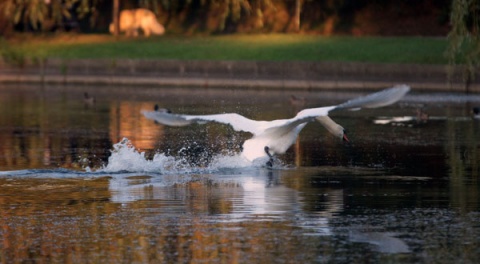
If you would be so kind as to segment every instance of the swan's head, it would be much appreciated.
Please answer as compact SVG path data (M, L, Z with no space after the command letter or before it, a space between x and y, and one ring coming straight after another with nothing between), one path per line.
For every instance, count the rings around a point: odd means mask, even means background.
M157 104L155 104L154 109L154 111L164 113L171 113L173 112L169 109L163 108L159 108L159 105Z
M346 142L349 142L348 138L346 135L346 130L341 126L333 121L330 117L326 116L320 116L315 119L320 123L332 134L336 137Z
M345 142L349 142L349 140L347 136L347 131L341 126L337 124L329 128L327 128L331 134L332 134L336 137Z

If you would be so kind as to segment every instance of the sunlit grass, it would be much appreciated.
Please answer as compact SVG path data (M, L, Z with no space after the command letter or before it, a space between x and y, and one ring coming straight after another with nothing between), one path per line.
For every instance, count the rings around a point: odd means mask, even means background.
M254 60L277 61L350 61L390 63L416 63L439 64L447 63L444 53L447 45L447 40L443 38L409 37L357 37L341 36L329 37L310 35L289 35L285 34L257 35L196 36L159 36L148 38L141 37L132 39L122 36L117 39L113 36L100 34L80 35L63 34L47 37L30 36L24 37L18 37L13 40L9 41L11 47L20 51L28 57L52 57L69 59L82 58L120 58L200 60Z

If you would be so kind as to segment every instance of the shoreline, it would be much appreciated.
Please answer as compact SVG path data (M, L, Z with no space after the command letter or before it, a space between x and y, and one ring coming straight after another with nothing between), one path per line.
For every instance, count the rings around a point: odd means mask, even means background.
M314 90L343 89L364 90L382 88L397 84L406 84L419 91L459 92L466 93L480 93L480 72L476 73L477 78L473 80L467 91L460 66L453 68L452 75L449 81L448 75L449 67L445 65L393 64L350 62L307 62L287 61L283 62L261 61L233 61L161 60L125 59L79 59L75 60L55 59L46 59L35 63L31 62L21 67L8 65L0 62L0 83L27 83L99 85L152 86L174 86L255 88L274 89L303 89Z

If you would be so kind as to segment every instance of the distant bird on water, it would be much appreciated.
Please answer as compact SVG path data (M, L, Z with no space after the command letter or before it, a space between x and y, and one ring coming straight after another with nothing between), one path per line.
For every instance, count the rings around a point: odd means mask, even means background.
M479 120L480 120L480 107L474 107L472 110L473 114L473 118Z
M235 131L244 131L253 134L253 137L245 141L243 145L242 156L252 162L258 159L265 160L267 165L271 167L273 163L273 156L279 154L285 153L290 146L294 143L298 135L307 123L316 121L321 123L330 133L343 140L348 141L345 133L345 129L328 117L329 112L345 109L357 110L363 108L376 108L386 106L401 100L410 89L408 85L399 85L392 88L387 89L362 97L357 98L338 105L317 108L305 109L297 113L294 118L268 121L260 121L252 120L235 113L231 113L207 115L186 115L170 113L167 109L157 109L156 111L142 111L143 115L147 118L168 126L185 126L194 123L203 124L209 122L216 122L231 125Z
M417 123L426 123L428 121L429 117L428 112L427 114L423 108L417 108L416 111L416 119Z
M86 92L84 94L84 99L83 99L85 106L91 106L95 105L96 101L95 97L91 96Z
M304 107L307 102L307 99L305 97L301 97L293 95L291 95L289 99L289 102L291 106L296 108L297 107Z

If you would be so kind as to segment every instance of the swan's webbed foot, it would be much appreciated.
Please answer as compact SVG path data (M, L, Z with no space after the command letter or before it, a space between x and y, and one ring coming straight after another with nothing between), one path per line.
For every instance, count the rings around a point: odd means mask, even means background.
M270 160L266 162L266 167L268 168L272 168L273 166L273 162L271 158Z
M270 160L266 162L266 166L270 168L273 167L273 161L274 163L273 156L269 151L269 147L267 146L265 146L264 150L267 155L268 155L269 159Z

